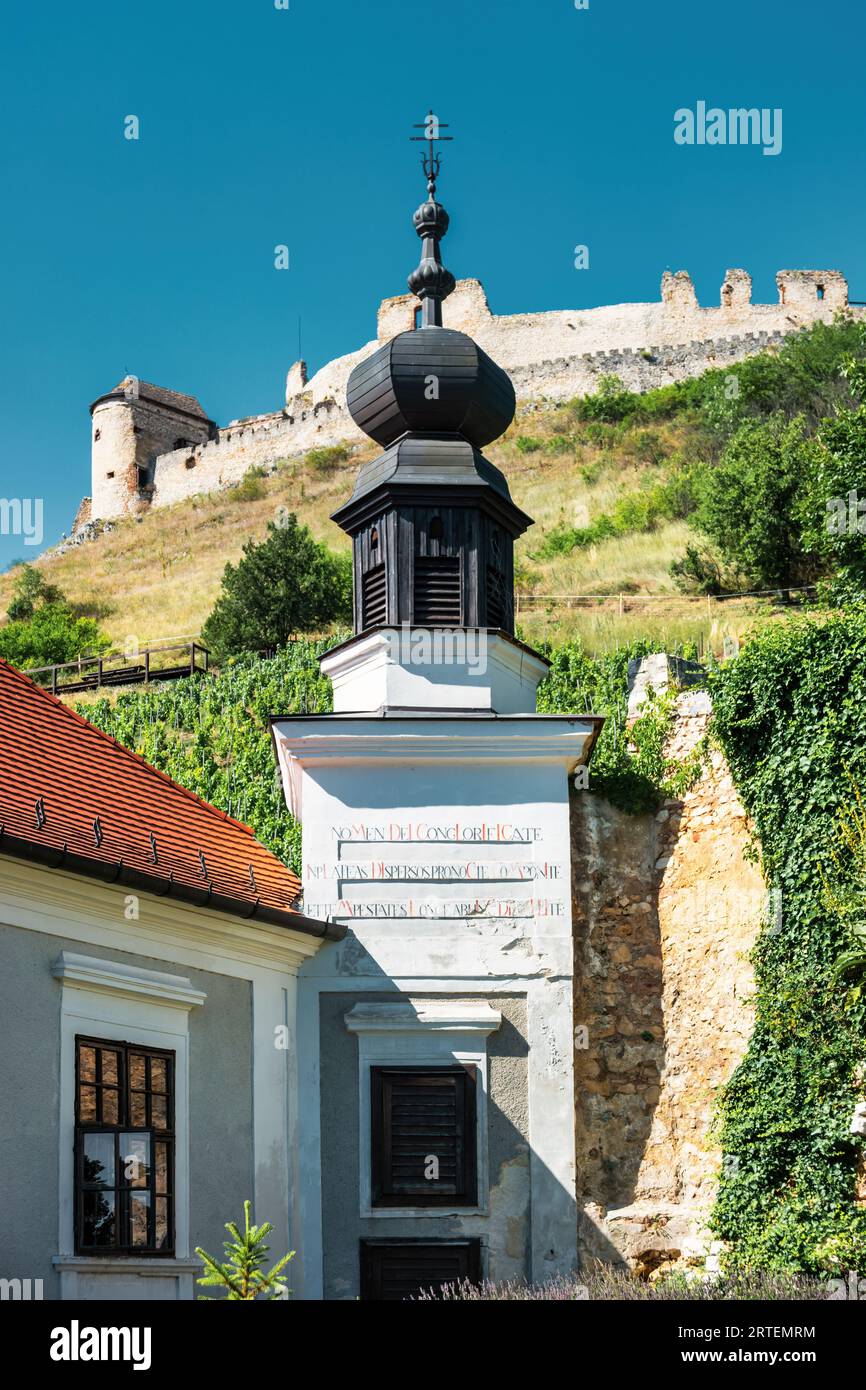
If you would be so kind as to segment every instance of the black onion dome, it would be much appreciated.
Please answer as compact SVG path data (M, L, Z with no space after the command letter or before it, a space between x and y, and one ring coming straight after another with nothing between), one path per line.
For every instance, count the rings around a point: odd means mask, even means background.
M468 486L488 488L510 501L510 493L505 475L464 437L452 435L410 435L402 437L390 445L384 453L364 464L359 472L350 504L386 484L398 484L421 491L430 484L432 476L437 484L460 490Z
M408 432L460 434L478 448L501 436L515 416L515 394L510 378L468 335L444 327L432 326L399 334L352 370L347 387L347 406L355 422L368 435L386 447Z

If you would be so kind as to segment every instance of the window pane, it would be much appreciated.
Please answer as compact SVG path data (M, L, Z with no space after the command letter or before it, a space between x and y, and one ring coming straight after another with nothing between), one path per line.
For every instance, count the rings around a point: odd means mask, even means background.
M81 1140L82 1150L82 1177L85 1184L102 1184L113 1188L115 1183L114 1170L114 1134L84 1133Z
M115 1244L115 1198L113 1192L84 1192L83 1197L83 1216L82 1245L86 1247L106 1246Z
M119 1091L110 1088L106 1088L101 1091L102 1106L101 1122L107 1124L119 1124Z
M118 1078L118 1054L113 1051L102 1049L102 1080L104 1083L117 1084Z
M169 1133L156 1144L153 1129L167 1130L172 1121L174 1055L152 1055L147 1049L109 1041L104 1044L78 1040L77 1045L76 1217L77 1249L82 1252L107 1253L170 1251L173 1247L173 1220L174 1146Z
M89 1086L81 1086L79 1092L79 1117L81 1123L95 1123L97 1118L96 1105L96 1088Z
M171 1244L169 1229L169 1204L167 1198L157 1198L155 1208L155 1240L157 1249L170 1248Z
M135 1247L148 1247L148 1218L150 1207L150 1193L136 1191L129 1194L130 1210L130 1244Z
M135 1188L146 1188L149 1184L151 1164L151 1136L147 1135L126 1133L120 1135L120 1150L124 1183Z
M165 1143L156 1143L156 1160L155 1189L157 1193L165 1194L169 1191L168 1147Z

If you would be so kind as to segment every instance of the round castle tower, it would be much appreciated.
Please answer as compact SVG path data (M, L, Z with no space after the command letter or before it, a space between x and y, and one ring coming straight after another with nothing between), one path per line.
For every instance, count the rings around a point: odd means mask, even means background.
M91 515L96 518L136 515L148 508L153 490L153 465L158 456L176 448L203 443L215 436L216 426L206 415L196 398L127 376L110 392L98 398L90 407L92 419L92 496Z

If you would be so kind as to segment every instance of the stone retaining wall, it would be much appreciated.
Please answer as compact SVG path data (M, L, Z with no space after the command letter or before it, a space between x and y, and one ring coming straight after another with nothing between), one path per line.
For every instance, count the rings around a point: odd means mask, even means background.
M715 1095L744 1054L751 1028L752 975L748 960L764 911L764 885L758 868L745 858L749 830L722 753L713 750L698 783L678 801L670 801L655 815L631 816L585 791L574 802L574 857L576 980L575 1020L587 1030L576 1034L576 1109L578 1192L581 1257L627 1264L644 1273L670 1262L698 1262L710 1247L704 1221L712 1202L721 1157L710 1133ZM668 754L681 759L703 738L711 710L704 690L679 694Z

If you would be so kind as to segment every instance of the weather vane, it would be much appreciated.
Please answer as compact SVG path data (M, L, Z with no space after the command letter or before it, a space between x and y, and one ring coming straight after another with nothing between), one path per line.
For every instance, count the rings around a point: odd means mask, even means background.
M440 130L449 128L448 123L441 122L430 110L424 122L414 124L413 128L422 129L425 133L421 136L408 137L413 141L421 141L428 144L429 151L421 155L422 168L427 180L428 192L431 198L435 196L436 182L439 174L441 154L433 149L435 142L449 141L455 137L440 135Z

